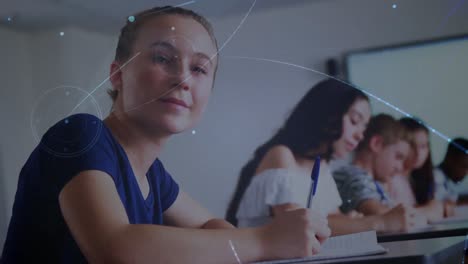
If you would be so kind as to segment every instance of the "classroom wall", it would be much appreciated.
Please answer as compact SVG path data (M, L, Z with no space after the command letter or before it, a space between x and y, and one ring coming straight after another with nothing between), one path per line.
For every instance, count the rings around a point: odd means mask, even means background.
M31 58L29 50L29 44L30 37L26 34L15 32L0 27L0 57L2 61L0 64L0 79L2 82L0 90L0 119L2 123L0 131L1 135L0 148L0 246L3 245L4 235L6 229L8 220L8 216L11 209L10 205L14 196L18 173L31 148L31 140L28 139L28 118L27 120L28 111L23 107L31 102L31 98L30 94L32 69L31 66Z
M3 242L10 217L19 174L21 168L37 143L34 133L43 134L47 125L60 116L66 115L72 102L67 103L65 96L61 92L65 90L64 86L72 86L88 91L106 78L111 52L108 47L114 47L115 38L109 36L81 30L74 28L66 28L37 32L23 32L15 31L5 28L0 28L0 56L3 62L0 66L0 77L3 86L0 90L0 114L2 122L0 149L0 248L3 248ZM96 93L95 97L104 114L108 112L110 103L105 96L105 89ZM83 98L87 94L78 89L71 89L71 96L75 99L79 97ZM81 109L96 115L96 110L87 101ZM60 30L66 32L62 38L59 34Z
M168 144L161 158L166 167L185 190L219 217L223 216L232 191L235 186L240 169L248 160L257 146L267 140L280 125L294 105L311 86L322 78L319 74L283 64L230 57L235 56L255 57L285 61L323 72L325 60L351 50L456 34L468 33L468 18L465 7L446 20L450 7L456 1L436 0L415 0L398 3L398 8L393 9L389 1L358 0L354 1L319 1L301 6L257 12L253 12L221 53L220 66L213 95L203 120L192 130L174 137ZM65 98L61 92L65 88L51 89L67 85L81 88L72 90L78 95L91 91L107 77L109 64L114 52L117 33L101 34L77 28L60 28L36 32L18 32L0 27L0 57L7 58L1 65L0 78L3 82L0 99L0 113L2 122L0 150L0 242L4 239L6 225L10 217L19 170L36 144L33 134L34 129L41 131L53 118L42 108L32 116L43 117L38 126L31 128L30 117L35 105L52 105ZM221 46L236 28L244 14L239 14L224 18L211 18ZM108 81L93 95L104 117L108 112L111 103L104 91L109 87ZM96 114L98 110L93 104L89 103L82 108ZM57 116L67 113L66 109L59 109ZM65 33L63 37L58 36L61 30ZM395 93L405 94L396 88ZM468 89L459 89L462 94ZM40 97L49 91L48 96Z

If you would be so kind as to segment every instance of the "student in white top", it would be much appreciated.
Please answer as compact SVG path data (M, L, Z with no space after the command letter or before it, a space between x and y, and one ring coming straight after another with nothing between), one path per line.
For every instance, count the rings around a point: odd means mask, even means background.
M344 234L369 230L400 230L403 222L402 215L398 212L392 211L385 215L366 217L357 219L340 213L339 207L342 203L339 192L328 167L328 163L332 157L342 158L349 154L358 144L363 137L363 133L370 118L370 108L367 96L359 90L336 80L328 79L317 84L305 95L292 112L283 127L268 141L257 149L253 158L242 170L240 178L226 215L227 220L239 227L260 225L266 223L278 215L292 208L305 207L309 191L311 180L310 176L315 157L319 155L322 159L317 191L312 204L312 209L328 217L329 225L332 231L332 235Z

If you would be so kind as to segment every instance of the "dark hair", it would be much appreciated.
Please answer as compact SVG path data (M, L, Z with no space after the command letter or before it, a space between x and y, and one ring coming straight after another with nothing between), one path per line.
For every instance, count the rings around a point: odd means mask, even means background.
M129 59L131 54L134 43L136 41L139 30L148 20L165 15L177 15L191 18L203 26L210 36L218 51L217 39L216 40L212 26L204 17L191 10L186 9L179 7L165 6L163 7L156 7L142 11L127 19L125 26L121 29L115 55L115 61L119 62L123 62ZM118 91L109 88L108 93L114 102L117 97Z
M367 150L370 143L371 137L378 135L382 137L384 145L394 144L399 140L404 140L409 142L408 134L402 124L397 120L390 115L381 113L372 117L364 133L363 139L358 145L356 149L356 153L359 153L363 151Z
M430 146L428 141L429 152L428 156L423 164L420 168L415 169L410 172L410 178L409 178L412 189L415 195L416 201L419 205L425 204L434 198L434 191L435 185L433 171L433 166ZM407 117L405 117L400 119L400 123L404 126L410 135L410 142L413 148L417 148L416 147L413 136L411 135L419 131L423 131L429 135L429 129L425 126L421 120Z
M362 91L334 79L327 79L318 83L311 89L306 94L295 107L283 126L278 130L274 136L256 150L252 159L243 167L234 193L229 205L226 215L226 219L233 224L237 225L236 213L243 196L252 179L259 164L269 149L277 145L286 145L295 155L309 159L314 159L316 155L320 155L324 159L329 160L333 151L332 147L332 143L341 137L343 117L354 102L358 99L368 100L368 98Z
M451 140L448 146L446 154L446 158L449 157L462 157L468 155L467 150L468 152L468 140L464 138L459 137Z

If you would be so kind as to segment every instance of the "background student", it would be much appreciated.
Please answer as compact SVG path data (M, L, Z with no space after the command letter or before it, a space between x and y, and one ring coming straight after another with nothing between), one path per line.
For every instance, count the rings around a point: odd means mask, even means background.
M459 194L456 187L458 183L462 181L468 174L468 156L467 152L468 148L468 140L464 138L454 138L448 145L446 154L442 162L434 170L434 175L436 184L435 191L435 196L437 200L444 201L452 205L457 202Z
M407 229L426 224L427 219L413 209L398 205L393 202L386 191L384 185L389 182L394 175L401 172L403 168L403 164L407 157L410 150L410 146L407 137L406 131L399 122L389 115L385 114L380 114L371 118L371 120L364 134L364 138L357 148L353 159L352 164L344 166L334 171L333 175L342 198L344 202L340 208L344 213L355 210L366 215L381 215L386 213L393 209L397 211L404 216L403 221L403 226Z
M440 220L444 215L443 204L434 199L434 192L435 186L431 153L429 141L429 130L423 125L422 121L407 117L403 117L400 122L407 131L410 142L410 151L408 156L404 163L402 171L393 177L388 184L389 197L396 203L400 203L407 206L415 207L432 221Z

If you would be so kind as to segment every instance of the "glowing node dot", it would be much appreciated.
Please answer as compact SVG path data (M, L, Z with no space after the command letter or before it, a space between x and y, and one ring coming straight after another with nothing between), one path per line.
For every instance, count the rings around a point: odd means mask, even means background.
M68 124L70 122L68 121L70 120L66 119L64 120L65 124Z
M135 21L135 17L133 16L129 16L128 19L129 22L133 23Z
M196 131L194 130L192 130L192 134L195 135L196 133Z
M396 9L397 7L396 3L395 5L394 3L392 6L393 9Z
M64 32L60 32L59 34L60 36L64 36Z
M348 198L347 203L351 203L351 200L349 199Z
M174 31L175 29L174 25L173 27L172 25L171 30Z
M7 21L10 22L12 21L12 17L7 17Z

